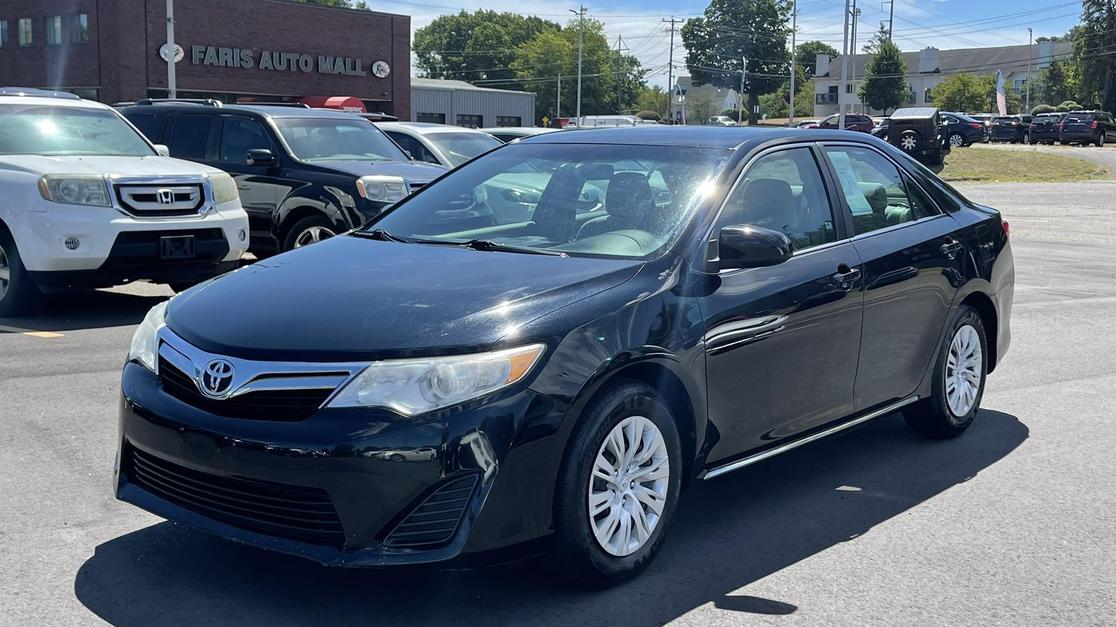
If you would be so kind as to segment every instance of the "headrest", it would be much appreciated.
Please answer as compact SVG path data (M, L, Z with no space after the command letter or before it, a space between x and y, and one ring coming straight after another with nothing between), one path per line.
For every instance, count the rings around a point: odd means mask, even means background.
M874 213L882 213L888 208L888 198L886 189L883 185L868 183L860 183L859 185L862 192L872 209Z
M620 172L615 174L610 178L606 194L605 209L609 215L634 219L651 219L650 213L654 207L653 196L649 181L645 175L637 172Z
M740 214L740 220L745 224L764 225L771 218L780 218L791 214L795 208L793 192L788 182L784 180L767 178L754 180L749 183L744 191Z

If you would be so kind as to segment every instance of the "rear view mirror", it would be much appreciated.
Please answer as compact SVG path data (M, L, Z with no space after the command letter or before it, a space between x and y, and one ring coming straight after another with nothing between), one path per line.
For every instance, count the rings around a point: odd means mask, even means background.
M782 263L790 259L793 253L793 243L787 235L775 230L749 225L733 225L723 227L718 234L718 243L719 257L714 266L719 270L770 266Z
M155 151L159 156L168 157L170 156L169 146L162 144L154 144Z
M276 163L276 158L270 149L262 148L256 148L247 150L246 164L251 165L270 165Z

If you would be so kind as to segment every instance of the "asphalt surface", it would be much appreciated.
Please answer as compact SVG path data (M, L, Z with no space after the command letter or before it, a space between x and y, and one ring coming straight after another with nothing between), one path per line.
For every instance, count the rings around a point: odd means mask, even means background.
M972 198L1001 208L1011 223L1018 275L1011 352L989 380L980 417L962 438L942 443L919 439L894 415L719 479L698 484L684 496L663 552L640 580L616 589L593 593L565 586L544 559L468 572L425 570L341 571L231 543L159 519L111 498L119 371L132 330L146 309L170 292L150 285L74 296L53 303L51 315L0 322L0 493L0 624L234 625L471 623L520 625L783 624L957 624L1100 625L1116 623L1116 426L1112 396L1116 386L1116 336L1110 327L1116 313L1115 182L1064 185L982 185L963 188Z

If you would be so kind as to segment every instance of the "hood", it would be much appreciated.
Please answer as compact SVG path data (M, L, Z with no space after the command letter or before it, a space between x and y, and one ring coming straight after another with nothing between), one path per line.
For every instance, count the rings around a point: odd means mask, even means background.
M190 161L155 155L141 157L127 156L102 156L98 155L76 156L0 155L0 169L23 172L40 175L45 174L102 174L126 176L171 176L194 175L221 172L218 169Z
M426 183L445 173L448 169L443 166L421 162L405 161L376 161L342 160L334 161L321 161L313 164L320 167L327 168L357 176L376 174L392 175L402 177L409 183Z
M174 332L199 349L246 359L298 361L352 361L447 352L460 352L487 347L514 335L519 327L546 314L620 284L634 276L642 261L568 257L478 251L459 247L396 243L341 236L250 265L180 294L170 302L166 323Z

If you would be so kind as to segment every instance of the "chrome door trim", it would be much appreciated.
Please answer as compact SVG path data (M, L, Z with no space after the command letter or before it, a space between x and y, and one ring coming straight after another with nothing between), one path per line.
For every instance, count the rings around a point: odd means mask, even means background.
M912 396L813 434L743 458L709 470L704 473L701 478L707 480L717 477L824 438L894 411L919 400L919 396Z

